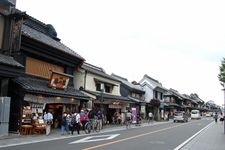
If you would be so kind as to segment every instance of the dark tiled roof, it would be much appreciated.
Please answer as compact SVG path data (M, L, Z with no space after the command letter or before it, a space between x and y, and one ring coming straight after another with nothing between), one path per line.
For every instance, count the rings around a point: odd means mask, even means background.
M3 64L11 66L23 68L24 66L19 63L13 59L13 57L8 56L0 54L0 63Z
M167 107L175 107L173 106L177 107L181 107L181 106L175 103L170 103L172 102L167 103L167 102L165 103L169 106Z
M80 67L87 71L100 76L114 81L121 82L119 80L107 74L106 73L103 68L98 67L87 63L85 63Z
M36 94L42 94L44 95L55 96L70 97L80 99L89 99L89 97L84 94L78 90L77 90L72 87L68 86L67 90L54 89L49 87L48 88L48 84L49 80L38 78L27 76L29 77L19 77L13 80L22 87L27 93Z
M143 88L139 85L135 85L129 82L127 79L114 74L111 74L111 76L119 80L124 84L131 88L132 89L134 89L140 91L144 93L145 92Z
M170 88L167 92L168 93L164 94L164 96L168 96L173 95L177 97L182 100L186 98L185 97L177 91L173 89Z
M22 27L22 33L23 35L32 39L40 42L44 44L48 45L61 51L68 54L76 57L77 58L84 60L84 58L66 46L62 43L43 33L38 31L27 25L23 24Z
M103 98L106 99L112 99L124 101L130 102L130 100L126 97L115 95L104 93L103 94ZM99 98L101 97L101 93L100 92L96 92L87 90L84 91L91 94L92 94Z
M143 100L139 99L128 96L129 99L134 102L141 103L147 103Z

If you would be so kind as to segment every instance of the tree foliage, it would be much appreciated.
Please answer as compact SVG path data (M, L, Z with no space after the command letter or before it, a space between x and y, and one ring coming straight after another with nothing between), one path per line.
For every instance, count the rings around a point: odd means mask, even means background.
M223 60L221 62L221 66L219 67L220 71L219 75L218 76L220 82L223 87L225 83L225 58L223 58Z

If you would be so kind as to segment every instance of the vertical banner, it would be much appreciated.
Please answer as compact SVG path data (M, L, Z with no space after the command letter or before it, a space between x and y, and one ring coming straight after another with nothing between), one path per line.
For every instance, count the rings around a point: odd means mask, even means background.
M132 110L132 123L137 123L137 115L136 108L132 107L131 112Z

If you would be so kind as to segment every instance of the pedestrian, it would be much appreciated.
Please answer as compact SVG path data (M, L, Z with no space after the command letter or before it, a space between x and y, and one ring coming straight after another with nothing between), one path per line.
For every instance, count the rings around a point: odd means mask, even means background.
M61 135L64 135L66 130L67 134L69 132L68 129L68 120L67 115L68 114L64 113L62 118L61 127Z
M148 115L148 121L149 125L151 121L152 123L153 117L153 116L152 112L149 112Z
M132 115L129 109L128 112L126 114L126 119L125 117L126 121L125 119L126 122L125 123L128 129L129 127L130 129L132 119Z
M104 128L103 127L103 114L99 109L96 115L100 126L100 129Z
M217 123L218 117L217 111L214 116L215 123Z
M72 116L71 122L72 126L71 133L73 136L73 132L75 131L75 128L77 130L77 134L80 134L80 123L81 125L80 120L80 114L78 113L74 113Z
M86 114L87 116L86 112L82 109L80 112L80 121L82 125L82 129L84 130L85 125L87 121L86 120Z
M46 111L46 113L44 115L44 119L46 130L46 135L49 135L51 131L51 126L53 123L53 116L51 112L50 111Z
M92 125L94 123L95 115L96 115L95 108L92 108L87 115L88 115L89 120Z

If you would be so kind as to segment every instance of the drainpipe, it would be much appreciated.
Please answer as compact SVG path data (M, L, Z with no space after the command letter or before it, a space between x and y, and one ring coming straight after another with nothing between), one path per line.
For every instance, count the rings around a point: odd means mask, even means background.
M84 81L84 90L86 90L86 83L87 71L85 69Z

